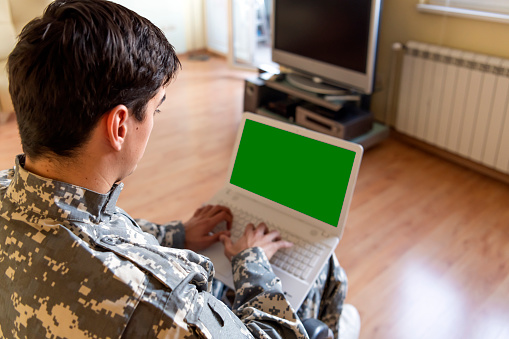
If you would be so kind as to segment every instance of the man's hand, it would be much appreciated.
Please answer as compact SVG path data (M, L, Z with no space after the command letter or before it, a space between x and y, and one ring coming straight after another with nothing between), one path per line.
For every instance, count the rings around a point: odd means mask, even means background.
M225 250L225 254L231 262L232 257L244 250L249 248L256 247L262 248L269 260L279 249L292 247L294 245L290 242L281 240L279 231L269 231L265 223L261 223L256 227L251 223L247 225L243 235L236 243L232 242L230 237L225 234L220 236L220 241L224 244Z
M190 220L184 223L185 233L185 247L190 250L197 251L207 248L219 240L220 236L229 236L233 216L231 212L227 207L216 205L207 205L198 209ZM226 221L228 230L222 231L211 235L210 233L217 224L222 221Z

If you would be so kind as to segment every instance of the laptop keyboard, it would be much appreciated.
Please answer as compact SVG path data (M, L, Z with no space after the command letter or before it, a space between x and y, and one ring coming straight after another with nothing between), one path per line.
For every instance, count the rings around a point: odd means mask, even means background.
M270 261L272 265L277 267L282 270L299 278L305 280L309 275L312 269L318 264L318 260L325 249L322 245L310 242L294 234L290 234L273 223L265 221L250 213L244 210L229 204L219 203L222 205L228 206L234 215L234 219L231 230L231 238L233 242L237 241L243 234L245 227L248 223L253 223L255 226L264 221L270 231L275 230L279 231L282 239L292 242L294 245L290 248L281 249L273 255ZM216 229L213 231L219 231L222 229ZM226 226L222 225L223 229Z

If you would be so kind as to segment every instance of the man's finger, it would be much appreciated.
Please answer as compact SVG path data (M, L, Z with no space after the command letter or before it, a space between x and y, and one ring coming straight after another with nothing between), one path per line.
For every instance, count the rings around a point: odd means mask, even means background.
M216 212L222 214L220 215L225 215L227 216L225 219L227 223L227 229L231 229L233 218L233 214L229 208L225 206L222 206L218 205L219 209L220 208L218 212Z
M225 235L226 234L222 234L221 236L220 234L219 240L223 243L224 249L224 253L227 258L231 261L232 257L231 253L231 249L233 245L232 241L230 237Z
M279 231L275 230L271 231L265 235L270 241L277 241L281 240Z
M202 214L202 213L206 213L213 207L210 205L205 205L197 209L194 215L196 216Z
M217 214L210 218L210 226L211 224L210 230L211 230L218 224L223 221L227 221L226 222L227 229L231 229L231 226L233 219L232 215L227 213L223 211L223 212Z
M220 205L213 205L215 206L211 206L211 208L208 212L209 217L210 216L213 216L219 213L227 213L231 215L232 215L232 213L230 209L228 207Z
M244 233L244 234L248 234L246 233L253 231L255 227L253 223L248 223L245 228Z
M216 241L221 241L221 237L224 236L228 238L228 240L231 236L231 235L230 231L226 230L224 231L218 232L209 236L213 241L213 243L218 242Z
M278 250L286 248L289 248L293 246L293 243L284 240L280 240L280 241L273 242L268 245L265 247L265 251L267 255L269 258L273 256Z
M289 248L294 246L295 245L291 242L285 240L281 240L276 242L282 247L279 247L279 249L285 248Z
M222 232L220 232L219 235L219 241L221 241L225 247L230 247L232 244L231 237Z
M268 232L268 228L266 224L262 222L263 223L261 223L256 227L256 231L259 232L261 232L261 234L267 234Z
M203 248L207 248L219 241L221 235L229 236L229 231L223 231L215 234L208 235L202 238L201 243L201 247Z

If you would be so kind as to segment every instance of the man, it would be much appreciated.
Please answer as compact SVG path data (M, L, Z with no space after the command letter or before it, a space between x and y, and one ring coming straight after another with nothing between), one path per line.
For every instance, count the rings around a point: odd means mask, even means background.
M32 21L24 28L8 62L11 95L16 113L24 154L16 157L15 168L0 173L0 272L0 337L124 337L128 338L177 337L307 337L299 317L321 317L337 334L342 304L346 290L346 277L333 257L298 314L290 307L281 290L281 284L270 268L269 259L279 249L292 246L262 225L247 225L243 238L235 243L230 242L228 230L211 236L211 229L221 221L233 222L231 212L223 206L203 206L187 223L173 222L162 226L143 221L138 223L116 205L122 186L121 180L133 172L145 149L159 105L164 101L166 88L181 66L173 48L153 24L122 6L103 0L57 0L49 6L42 17ZM212 285L217 296L224 290L213 278L213 266L208 259L193 252L220 240L225 244L225 254L231 259L233 269L242 273L236 277L236 291L231 309L212 294Z

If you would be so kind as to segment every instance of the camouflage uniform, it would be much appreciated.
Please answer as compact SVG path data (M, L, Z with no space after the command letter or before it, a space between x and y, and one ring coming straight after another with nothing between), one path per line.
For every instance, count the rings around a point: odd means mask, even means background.
M133 337L140 338L239 337L306 337L302 324L284 297L279 279L275 276L263 251L258 248L247 249L232 259L236 289L233 307L229 308L210 293L214 274L212 263L207 258L182 248L184 241L184 228L181 222L159 225L141 221L143 227L158 238L146 232L125 212L115 205L123 185L114 185L108 194L101 194L76 186L40 177L23 169L24 157L18 155L14 169L0 172L0 273L0 330L0 337L106 338ZM338 281L339 286L325 287L319 282L300 311L300 315L323 317L337 323L339 306L334 304L324 316L321 300L333 296L342 304L346 280ZM342 271L326 267L322 282Z

